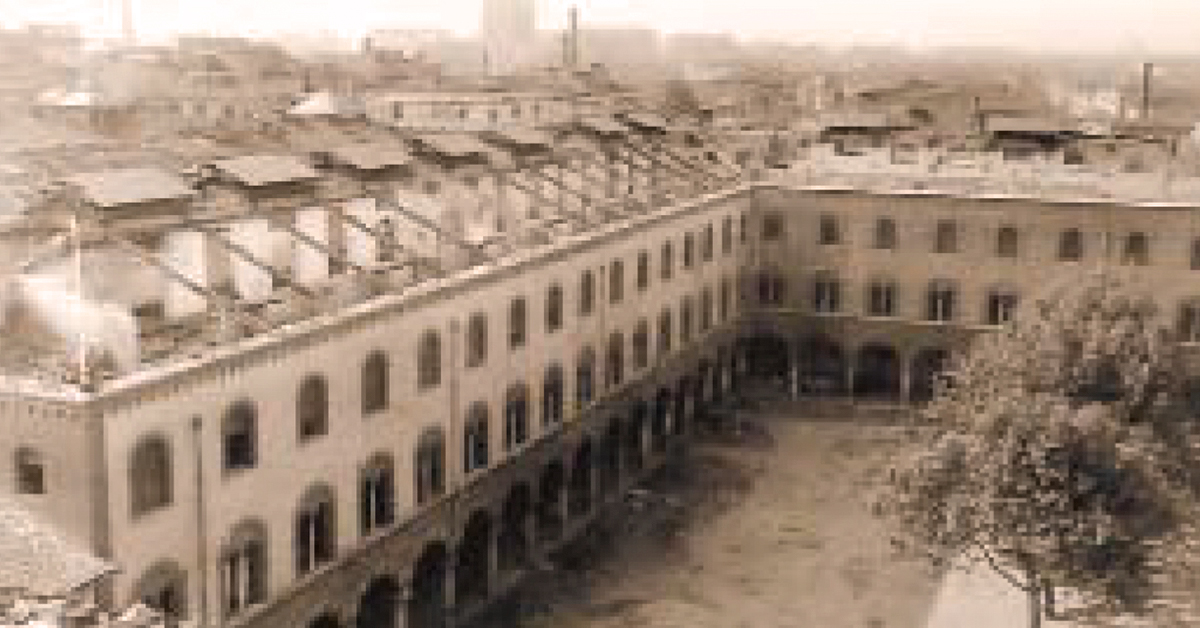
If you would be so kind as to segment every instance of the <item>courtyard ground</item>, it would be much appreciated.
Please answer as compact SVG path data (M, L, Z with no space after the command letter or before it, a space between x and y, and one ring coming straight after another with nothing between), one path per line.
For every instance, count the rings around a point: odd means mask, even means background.
M873 493L890 458L909 442L902 427L853 420L801 418L799 407L741 414L747 427L740 434L704 438L679 462L613 510L587 539L531 580L506 609L480 624L487 628L511 627L532 628L767 628L776 627L863 628L927 628L942 579L926 563L905 559L893 552L886 524L872 515Z

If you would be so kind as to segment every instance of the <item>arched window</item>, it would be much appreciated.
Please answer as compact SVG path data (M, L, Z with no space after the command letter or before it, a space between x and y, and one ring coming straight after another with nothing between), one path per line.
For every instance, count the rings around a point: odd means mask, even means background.
M1062 232L1060 236L1058 258L1062 261L1077 261L1081 260L1084 254L1084 243L1082 233L1077 229L1071 228Z
M823 270L816 273L813 285L813 307L816 312L823 313L834 313L841 310L841 282L833 272Z
M694 305L692 296L685 296L682 301L680 311L680 336L681 344L686 344L691 341L694 317Z
M723 323L729 320L732 305L732 282L727 276L721 279L720 290L719 320Z
M945 280L935 280L930 283L927 293L926 306L926 320L946 322L954 320L956 307L956 288L952 282Z
M523 383L518 383L511 386L506 393L505 406L505 444L506 450L511 450L525 443L528 439L529 434L528 425L528 387Z
M582 407L590 403L594 397L594 385L595 355L591 347L585 347L581 352L577 362L576 377L576 397L578 405Z
M1012 321L1018 304L1018 296L1014 289L1007 288L994 288L988 291L986 306L986 325L1003 325Z
M222 424L223 460L225 471L231 471L254 468L257 462L257 410L250 400L242 400L233 404L225 413Z
M439 335L434 330L428 330L423 334L419 343L418 354L418 389L423 390L431 389L440 385L441 377L441 344Z
M131 511L134 517L171 505L173 497L173 475L170 446L165 437L158 434L141 439L131 451L129 466L129 484Z
M564 299L562 286L554 284L547 290L546 311L546 328L548 333L552 333L560 329L563 324L563 303Z
M1147 235L1143 232L1133 232L1126 235L1123 256L1122 260L1124 264L1141 266L1149 264L1149 240Z
M610 387L620 386L623 382L624 368L624 340L623 335L619 332L615 332L610 335L605 366L606 385Z
M332 561L336 555L336 504L333 490L325 485L318 485L309 489L301 500L295 516L295 534L294 538L295 568L298 576L302 576L319 567Z
M632 340L634 368L640 370L648 367L649 363L649 324L645 319L641 319L636 325Z
M430 428L423 433L418 443L415 459L414 469L417 503L422 504L433 498L440 496L444 491L444 438L439 428Z
M464 454L464 472L468 474L476 470L488 468L489 462L489 411L486 402L479 401L472 404L467 413L465 424L463 456Z
M527 337L527 314L526 299L519 297L512 300L509 312L509 342L510 348L515 349L525 345Z
M488 341L487 318L483 313L475 313L470 316L467 327L467 353L465 361L467 368L474 368L483 365L487 357L487 347Z
M624 284L623 261L618 259L611 262L609 272L609 302L612 304L618 304L623 300Z
M704 262L713 261L715 245L714 228L710 222L705 227L702 233L701 250L701 257Z
M895 282L889 279L876 279L869 284L867 292L867 312L868 316L885 317L894 316L896 312L897 290Z
M1004 258L1016 258L1019 254L1019 234L1016 228L1010 225L1000 227L997 236L997 256Z
M579 303L579 312L580 316L587 316L594 312L596 291L595 278L592 271L584 271L581 276Z
M673 275L673 247L672 242L668 241L663 243L661 250L661 277L662 281L669 281Z
M562 366L553 363L546 372L543 384L542 405L542 426L549 426L561 423L563 419L564 389L564 378Z
M296 411L299 441L304 441L327 434L328 430L328 416L329 412L327 379L320 375L310 375L304 379L298 391Z
M132 588L132 603L140 603L161 613L168 621L170 626L187 618L187 574L175 561L163 561L155 564L144 572Z
M700 301L700 331L705 332L712 328L713 310L714 304L712 291L710 287L705 287L702 291Z
M894 249L897 243L896 226L894 220L889 217L881 217L876 220L874 238L874 248L879 249Z
M693 268L695 261L695 241L694 236L690 231L684 235L683 269L689 269Z
M668 309L664 309L660 315L659 319L658 334L658 355L665 356L671 352L672 348L673 333L672 326L672 312Z
M15 453L14 460L16 484L16 493L27 495L42 495L46 493L45 465L42 455L36 450L26 447L21 447Z
M644 291L648 289L650 281L650 255L648 251L643 250L639 252L637 259L636 278L636 283L638 291Z
M732 252L733 242L733 236L732 217L726 216L723 221L722 230L722 255L728 255Z
M223 547L220 558L220 575L224 614L228 619L236 616L243 610L266 601L268 577L267 532L265 525L255 520L248 520L240 523L233 528Z
M363 362L361 377L362 393L362 410L364 415L368 415L385 410L389 402L389 362L386 354L381 351L372 351Z
M395 519L395 483L394 464L390 454L382 453L371 458L361 469L359 481L359 516L361 533L366 537L392 524Z

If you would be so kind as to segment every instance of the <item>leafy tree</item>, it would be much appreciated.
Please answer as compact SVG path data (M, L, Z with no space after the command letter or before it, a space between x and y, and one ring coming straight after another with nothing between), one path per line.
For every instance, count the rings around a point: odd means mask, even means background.
M962 558L989 565L1029 597L1029 626L1037 628L1046 612L1053 613L1055 587L1075 590L1101 618L1151 614L1189 564L1176 558L1193 535L1199 474L1193 461L1196 426L1185 407L1178 350L1151 301L1131 295L1113 276L1098 274L1025 305L1012 324L995 333L979 337L968 351L954 359L922 414L929 428L913 430L919 440L917 453L895 465L882 506L900 522L900 543L942 561Z

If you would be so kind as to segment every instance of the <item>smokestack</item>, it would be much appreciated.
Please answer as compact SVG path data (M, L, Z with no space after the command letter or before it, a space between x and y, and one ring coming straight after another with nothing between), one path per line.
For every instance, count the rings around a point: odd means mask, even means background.
M1151 94L1151 85L1153 70L1153 63L1148 62L1143 64L1142 98L1142 118L1148 120L1151 114L1150 104Z
M569 9L568 15L570 38L570 47L569 51L570 57L570 68L577 68L579 63L579 39L578 24L579 10L577 5L572 5Z

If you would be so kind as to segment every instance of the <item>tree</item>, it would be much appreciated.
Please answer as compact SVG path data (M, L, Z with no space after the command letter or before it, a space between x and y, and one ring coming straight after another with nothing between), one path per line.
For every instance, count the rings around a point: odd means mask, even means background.
M667 113L673 116L699 116L701 109L701 104L690 84L682 80L670 80L665 86L665 108Z
M1097 274L1064 289L1055 290L1023 307L1012 324L993 334L979 337L967 352L955 357L922 414L929 429L918 429L918 452L893 467L883 508L898 520L903 544L940 560L964 558L988 565L1029 596L1030 628L1039 627L1057 586L1077 591L1101 617L1148 613L1175 580L1163 557L1178 553L1162 551L1190 534L1200 476L1193 462L1196 424L1185 408L1178 351L1152 302L1132 295L1113 276Z

